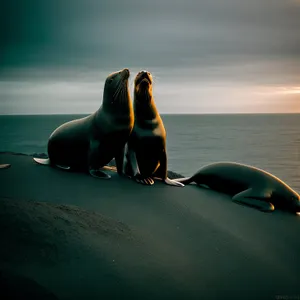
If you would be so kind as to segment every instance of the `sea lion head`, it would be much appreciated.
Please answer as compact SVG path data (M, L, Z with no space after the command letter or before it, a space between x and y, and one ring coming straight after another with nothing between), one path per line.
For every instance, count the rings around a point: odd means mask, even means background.
M300 216L300 197L299 195L296 191L292 190L292 192L289 198L290 205L292 209L296 214Z
M151 73L147 71L140 71L136 76L134 83L135 87L134 86L135 100L140 101L138 102L144 101L148 102L151 101L152 95L152 83L153 81Z
M130 73L129 69L125 68L125 69L112 73L108 76L105 82L104 89L103 102L103 106L108 107L110 107L118 105L118 107L122 104L126 105L130 102L130 98L128 86L128 81L130 74Z
M284 183L282 181L282 187L277 189L275 192L277 198L284 201L280 201L279 206L284 206L283 208L296 213L296 214L300 215L300 197L298 193L290 187Z

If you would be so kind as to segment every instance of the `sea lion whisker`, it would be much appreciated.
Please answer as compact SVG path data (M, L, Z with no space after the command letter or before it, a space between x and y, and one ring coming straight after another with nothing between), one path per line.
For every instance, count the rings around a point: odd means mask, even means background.
M120 82L115 93L115 97L119 95L120 91L124 88L126 88L126 86L123 81L121 82Z
M113 97L114 99L117 95L119 91L120 87L120 85L118 85L113 95Z
M117 96L121 88L122 83L120 82L115 91L113 95L113 98L114 100Z
M152 83L156 83L154 82L158 81L156 80L160 78L156 76L155 77L152 73Z
M113 97L114 100L119 97L120 93L122 89L122 86L119 86Z
M122 83L122 86L120 86L119 90L117 95L116 95L119 100L119 103L123 103L124 99L124 92L126 89L126 88Z
M123 91L122 99L122 103L126 103L126 100L125 102L127 95L126 88L124 88Z
M120 91L120 103L124 104L122 103L124 103L125 93L126 89L124 85L123 85L122 89Z
M123 89L121 89L119 93L119 102L122 103L123 103Z
M122 84L121 84L119 93L120 93L126 89L126 85L123 81Z

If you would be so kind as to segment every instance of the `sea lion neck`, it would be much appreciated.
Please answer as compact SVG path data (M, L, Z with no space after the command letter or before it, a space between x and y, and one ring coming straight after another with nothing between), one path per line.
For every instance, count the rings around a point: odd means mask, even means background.
M158 114L158 112L156 108L153 96L149 95L150 99L146 101L144 100L146 99L139 99L145 97L145 95L139 95L135 92L134 101L134 110L135 118L138 120L152 120L156 118Z
M129 92L127 82L123 87L122 89L117 96L118 97L114 97L112 91L108 91L104 88L103 96L103 100L102 104L100 108L107 112L111 113L116 116L121 115L127 114L132 112L132 106L130 94Z

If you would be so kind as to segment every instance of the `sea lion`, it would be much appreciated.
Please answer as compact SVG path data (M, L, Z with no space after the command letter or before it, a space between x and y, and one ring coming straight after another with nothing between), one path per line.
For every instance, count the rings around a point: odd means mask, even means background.
M152 75L146 71L141 71L136 76L134 84L134 127L128 142L126 156L127 160L125 169L127 175L134 177L137 182L148 185L154 184L153 178L163 180L166 184L176 186L185 186L182 184L172 180L167 177L167 164L166 141L166 131L164 127L163 122L157 110L152 92Z
M186 185L192 182L194 182L200 185L204 185L213 190L231 195L234 202L254 207L264 211L273 211L274 207L294 212L300 215L300 198L299 194L281 180L273 175L265 171L252 166L231 162L217 162L205 166L192 176L187 178L175 179L177 181L185 184Z
M124 69L120 71L110 74L107 78L104 86L103 101L99 109L94 113L86 117L68 122L57 128L51 135L48 142L48 151L49 159L42 159L34 158L35 161L42 164L51 164L63 169L88 171L92 176L100 178L110 178L110 176L99 169L107 164L115 157L118 172L121 176L123 172L124 149L133 128L134 121L133 110L128 87L128 80L130 73L128 69Z

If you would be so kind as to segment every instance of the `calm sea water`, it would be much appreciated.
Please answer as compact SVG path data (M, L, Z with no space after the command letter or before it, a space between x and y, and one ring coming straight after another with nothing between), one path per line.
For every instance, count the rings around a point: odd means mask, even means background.
M244 163L256 166L272 173L285 181L300 192L300 114L240 115L162 115L167 133L168 169L179 172L184 175L190 175L197 171L203 164L219 161L232 161ZM0 116L0 151L11 151L29 154L47 152L47 141L49 136L55 128L65 122L83 116L75 115L37 115L33 116Z

